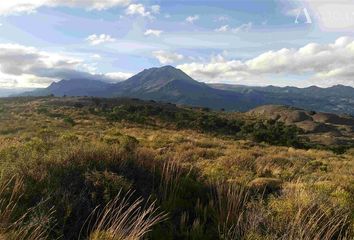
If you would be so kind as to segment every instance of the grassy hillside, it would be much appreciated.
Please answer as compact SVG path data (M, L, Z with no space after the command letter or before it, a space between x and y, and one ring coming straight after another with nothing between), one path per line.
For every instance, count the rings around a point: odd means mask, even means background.
M207 109L180 108L175 105L124 99L68 98L18 98L0 100L0 239L101 239L105 240L128 239L319 239L352 239L354 235L354 149L346 148L340 154L329 150L327 146L318 146L309 142L299 129L273 121L252 119L243 114L218 112L211 112Z

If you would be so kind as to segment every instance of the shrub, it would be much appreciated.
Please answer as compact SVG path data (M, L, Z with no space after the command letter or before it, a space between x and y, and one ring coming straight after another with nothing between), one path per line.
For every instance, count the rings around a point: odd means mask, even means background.
M72 126L74 126L76 124L74 120L75 119L73 119L70 117L64 117L63 120L63 122Z

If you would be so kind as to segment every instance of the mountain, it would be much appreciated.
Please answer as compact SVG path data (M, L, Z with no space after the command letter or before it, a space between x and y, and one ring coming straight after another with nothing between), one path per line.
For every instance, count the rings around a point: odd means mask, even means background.
M216 89L233 91L237 93L246 94L259 94L264 100L264 104L275 104L295 106L301 108L308 110L313 110L325 112L339 113L345 113L354 115L354 88L347 86L337 85L327 88L322 88L315 86L311 86L306 88L288 87L278 87L274 86L258 87L224 84L210 84L210 86Z
M70 80L62 80L58 82L54 82L48 87L44 89L38 89L34 91L25 93L24 95L37 96L51 95L52 94L56 96L99 96L104 97L106 93L107 89L108 89L114 84L107 83L99 80L77 79L72 79Z
M51 84L48 88L26 93L21 95L41 96L53 94L56 96L85 96L108 97L126 97L160 101L186 105L205 107L216 109L225 109L231 111L247 111L260 105L273 104L294 106L308 110L313 110L325 112L344 113L354 115L354 88L340 85L334 86L330 88L321 88L314 86L306 88L266 86L268 87L254 87L238 85L218 84L208 84L196 81L182 71L171 66L163 66L165 67L147 69L124 81L113 84L98 80L78 79L64 80Z
M183 104L197 106L201 106L220 109L220 108L224 108L232 110L247 110L249 107L256 106L257 99L242 95L237 93L213 88L204 83L196 81L182 71L171 66L166 66L159 68L153 68L147 69L128 79L115 85L112 91L113 96L119 96L134 97L144 99L151 99L159 101L171 102L179 104Z
M199 106L220 109L222 108L230 110L245 111L258 105L263 101L259 101L258 96L248 96L234 92L216 89L204 83L196 81L182 71L171 66L165 66L160 68L153 68L147 69L122 82L112 84L101 81L80 79L64 80L53 83L47 88L24 94L24 95L39 96L48 95L52 94L56 96L85 96L108 97L123 97L138 98L148 100L154 100L194 106Z

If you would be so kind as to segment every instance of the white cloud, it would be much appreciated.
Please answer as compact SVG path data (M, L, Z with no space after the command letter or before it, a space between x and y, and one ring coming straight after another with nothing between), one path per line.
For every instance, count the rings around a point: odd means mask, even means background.
M253 26L253 23L251 22L247 22L249 23L243 24L231 30L236 33L237 33L241 31L246 31L246 32L250 30Z
M122 81L133 75L130 73L114 72L103 74L96 74L96 63L86 63L81 59L71 57L67 55L41 51L35 48L14 44L0 44L0 87L14 88L17 87L45 87L54 81L57 81L63 79L72 79L76 78L85 79L99 79L110 82ZM91 56L94 58L100 56L96 54Z
M82 62L81 60L66 56L53 53L43 52L31 47L28 47L16 44L0 44L0 70L4 73L15 75L20 75L26 73L40 72L41 69L48 69L52 68L54 69L58 68L73 69L79 66Z
M34 86L45 85L54 79L59 79L73 77L86 76L84 69L82 60L60 54L46 52L40 51L37 49L16 44L0 44L0 77L4 80L18 84L20 86L32 87Z
M219 82L232 81L237 82L243 79L249 75L245 70L246 70L243 62L235 60L226 61L223 56L219 55L211 58L210 62L206 63L192 62L193 63L181 64L176 67L180 69L191 75L194 78L202 81L209 82Z
M280 77L292 75L295 76L310 76L305 84L311 85L316 84L320 86L329 86L334 84L332 83L354 86L354 81L353 77L354 71L354 42L353 38L347 37L342 37L330 44L323 44L311 43L297 49L292 49L284 48L277 51L269 51L247 61L233 60L227 60L221 55L214 57L207 63L196 62L188 63L176 66L198 80L215 82L226 81L230 81L240 83L247 83L254 81L259 81L264 80L270 77ZM292 85L299 85L294 79Z
M175 62L180 61L184 59L184 56L180 54L177 53L160 50L161 51L157 51L153 52L153 56L158 59L158 61L162 64L170 64Z
M2 25L4 24L0 23L0 27L4 26Z
M86 42L87 41L92 45L98 45L104 43L110 42L114 42L115 40L114 38L109 35L104 34L96 35L98 34L94 34L89 36L86 38Z
M346 37L340 37L332 44L324 44L310 43L298 49L290 49L286 48L276 51L269 51L262 54L257 57L246 62L248 67L253 71L260 73L277 72L288 72L296 74L308 72L313 72L322 74L327 73L336 69L351 65L354 60L354 43L352 38Z
M152 13L155 14L159 14L160 12L160 6L158 5L152 5L151 8Z
M231 32L236 33L245 31L246 32L250 30L252 28L253 24L252 22L248 22L250 23L243 24L237 27L233 28L232 28L228 25L224 25L214 30L214 31L219 32Z
M217 32L225 32L229 31L230 28L229 25L225 25L220 27L214 30Z
M146 10L143 4L132 4L128 6L128 7L125 11L126 14L129 15L140 15L144 17L152 18L152 16L151 12Z
M198 16L200 15L195 15L193 16L188 16L186 19L187 22L192 23L194 23L197 19L198 21L200 17Z
M134 75L132 73L118 72L110 72L112 73L107 73L103 75L106 76L110 82L117 82L126 80Z
M6 0L1 2L0 7L0 15L14 15L23 13L27 13L27 14L35 12L38 8L43 7L58 7L62 6L64 7L79 8L83 8L89 10L103 10L114 7L121 6L125 6L129 4L131 0L84 0L86 1L80 0L75 1L59 0L10 0L10 1Z
M144 34L146 36L154 36L159 37L163 31L161 30L147 29Z

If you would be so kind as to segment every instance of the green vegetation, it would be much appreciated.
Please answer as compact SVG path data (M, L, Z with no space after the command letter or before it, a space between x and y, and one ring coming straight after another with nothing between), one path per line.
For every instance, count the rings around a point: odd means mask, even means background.
M0 114L0 239L101 239L105 240L128 239L294 239L352 239L354 235L354 179L352 174L354 169L354 148L340 154L318 149L298 149L299 144L306 144L296 128L270 121L250 121L237 115L194 109L179 108L173 105L133 100L108 100L66 97L0 100L0 105L3 110Z
M91 113L104 116L110 121L125 121L154 126L168 126L177 129L192 129L201 132L210 133L238 138L249 138L257 142L264 142L276 145L285 146L291 146L298 147L303 146L299 137L299 129L294 126L287 126L280 122L266 120L262 121L252 121L246 122L240 119L232 118L226 114L220 115L220 113L211 112L207 109L198 109L178 108L174 105L152 104L148 104L139 101L128 103L119 103L111 107L108 105L98 103L96 98L95 102L97 106L95 109L91 109Z

